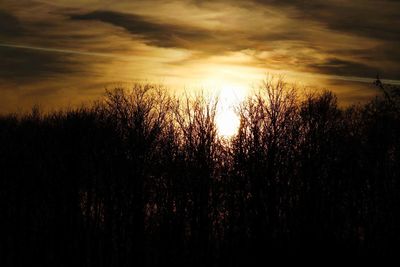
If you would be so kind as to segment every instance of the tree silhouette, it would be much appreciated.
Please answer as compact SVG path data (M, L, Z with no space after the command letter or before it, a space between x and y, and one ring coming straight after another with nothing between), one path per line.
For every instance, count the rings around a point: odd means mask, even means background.
M5 266L21 266L36 264L43 266L155 266L169 264L179 266L236 266L267 263L273 260L312 255L349 256L364 259L373 256L387 257L396 255L400 239L399 190L400 164L400 102L395 87L380 83L387 93L377 97L366 104L343 108L338 106L336 96L328 91L300 96L296 87L280 79L267 78L253 95L249 96L237 109L240 120L239 132L229 140L220 137L215 123L218 99L200 95L178 99L169 95L164 87L152 84L136 84L129 90L118 88L106 91L103 98L89 106L46 113L35 107L27 114L1 115L0 120L0 211L0 265Z

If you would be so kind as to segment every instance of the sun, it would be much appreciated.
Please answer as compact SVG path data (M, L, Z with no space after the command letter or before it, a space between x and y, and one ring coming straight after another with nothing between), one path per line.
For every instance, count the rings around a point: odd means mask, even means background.
M223 86L219 94L219 99L217 109L216 120L216 124L219 136L226 138L229 138L233 136L237 133L240 123L240 119L235 110L238 106L243 100L245 95L242 89L231 86Z
M239 119L237 115L232 111L223 111L218 114L216 120L217 127L218 131L218 134L223 137L230 137L236 134L237 131L239 127Z

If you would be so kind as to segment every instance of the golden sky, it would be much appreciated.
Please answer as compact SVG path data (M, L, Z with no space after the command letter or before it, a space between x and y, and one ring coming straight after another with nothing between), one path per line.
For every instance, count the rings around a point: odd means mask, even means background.
M246 1L222 0L207 1L191 0L170 1L164 0L37 0L0 0L0 112L21 111L36 103L45 108L65 107L94 99L104 92L104 88L119 85L126 85L138 81L150 81L164 84L173 89L208 88L212 90L228 88L240 91L255 85L267 74L283 74L290 81L314 88L325 88L334 91L343 103L354 103L368 99L377 92L370 84L378 72L385 79L393 83L400 83L400 2L396 0L250 0Z

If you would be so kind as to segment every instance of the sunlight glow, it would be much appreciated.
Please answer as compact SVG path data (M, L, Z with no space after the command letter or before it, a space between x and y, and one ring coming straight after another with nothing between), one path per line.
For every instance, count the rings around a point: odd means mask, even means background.
M222 137L229 138L236 134L240 124L240 120L235 110L238 106L245 98L245 91L240 88L235 88L234 86L224 85L221 89L219 96L219 100L217 109L216 122L218 130L218 134Z

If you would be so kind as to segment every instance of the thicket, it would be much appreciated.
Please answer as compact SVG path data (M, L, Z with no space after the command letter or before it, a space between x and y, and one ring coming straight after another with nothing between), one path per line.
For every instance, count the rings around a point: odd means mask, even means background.
M235 266L269 262L272 258L322 255L363 257L367 255L390 256L399 252L400 228L400 100L394 89L364 105L339 108L334 94L326 91L300 97L295 88L281 80L277 81L266 80L255 94L251 95L237 109L240 120L239 132L229 140L219 136L215 122L218 102L203 96L178 100L168 95L162 87L150 84L136 84L130 91L119 88L107 92L101 100L91 106L43 114L36 107L27 115L3 115L0 119L0 266L35 265L52 266L147 266L171 264L175 266Z

